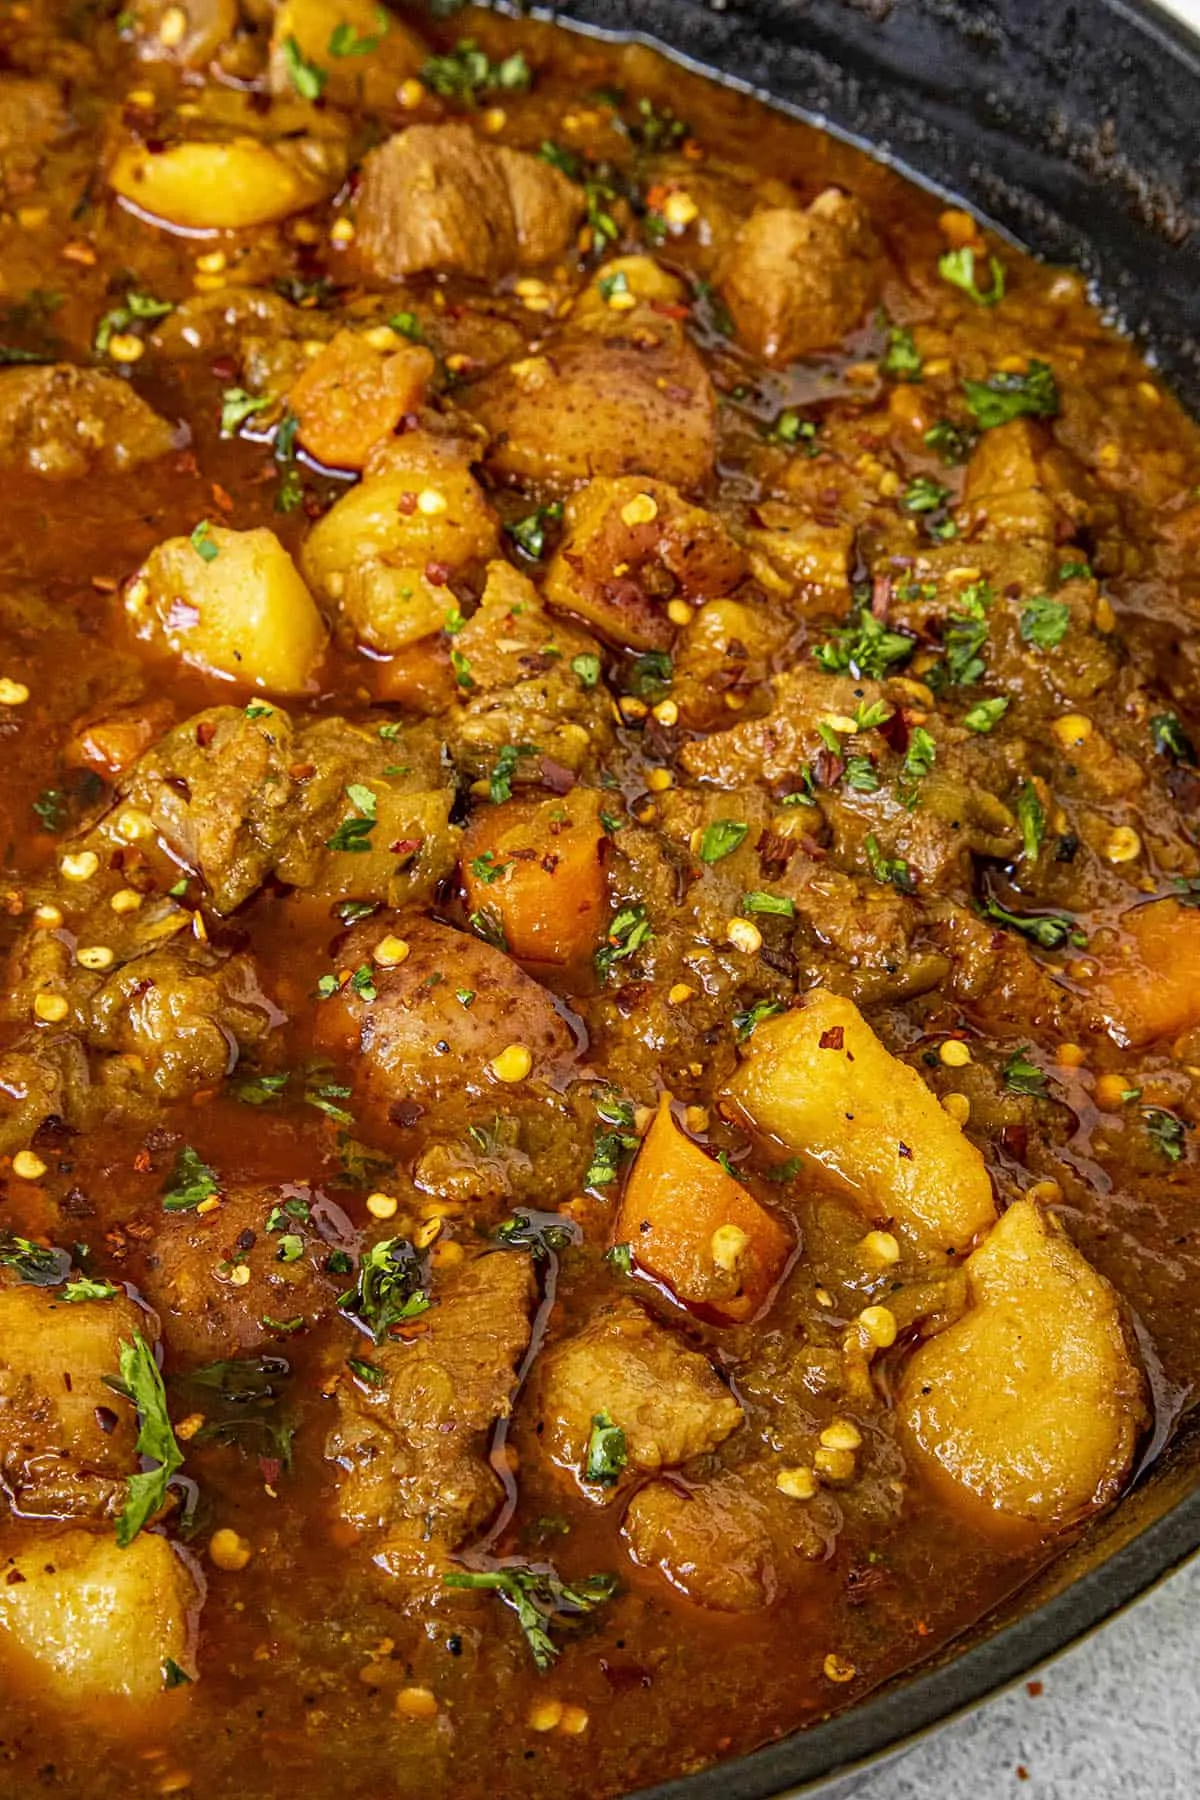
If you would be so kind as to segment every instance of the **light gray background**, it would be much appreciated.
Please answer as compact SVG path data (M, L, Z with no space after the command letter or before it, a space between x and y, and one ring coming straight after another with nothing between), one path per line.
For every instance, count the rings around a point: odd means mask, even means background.
M1038 1800L1200 1800L1200 1563L1198 1559L1100 1632L1038 1674L1044 1691L1032 1696L1023 1684L930 1738L901 1761L863 1784L858 1800ZM1200 32L1200 0L1159 0L1160 4Z
M1032 1696L1023 1684L923 1742L906 1757L864 1783L854 1800L1028 1800L1195 1800L1200 1796L1200 1560L1193 1561L1137 1605L1037 1675L1044 1691Z

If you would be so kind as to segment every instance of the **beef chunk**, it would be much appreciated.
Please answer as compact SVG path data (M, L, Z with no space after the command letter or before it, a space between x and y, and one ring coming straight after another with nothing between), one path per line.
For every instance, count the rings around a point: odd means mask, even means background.
M330 1309L337 1292L336 1280L323 1273L330 1247L314 1228L311 1199L304 1189L289 1187L236 1189L220 1195L220 1204L210 1212L168 1215L157 1236L142 1279L143 1290L160 1315L165 1340L172 1354L190 1363L250 1355L302 1326L311 1326Z
M603 1486L586 1480L586 1455L594 1419L603 1414L624 1433L628 1473L653 1474L714 1449L742 1423L742 1409L703 1356L684 1347L671 1331L653 1321L638 1305L627 1303L594 1317L582 1331L556 1346L543 1360L538 1387L539 1426L545 1448L558 1466L570 1474L586 1494L602 1502L614 1496L616 1485Z
M633 1496L622 1527L633 1560L644 1567L657 1569L672 1585L697 1604L719 1612L750 1612L764 1607L773 1598L778 1579L773 1539L762 1504L748 1491L736 1475L730 1474L699 1486L686 1487L655 1480Z
M581 655L598 657L598 645L586 632L546 613L533 585L506 563L490 564L482 605L455 639L470 676L471 687L460 689L460 706L451 741L456 761L468 777L490 776L504 747L535 746L537 754L522 755L514 770L515 781L535 781L541 777L541 756L576 773L596 767L612 741L610 699L602 683L587 684L574 665Z
M356 1095L360 1102L386 1116L407 1100L426 1108L460 1093L494 1098L500 1086L488 1065L509 1044L523 1044L532 1054L534 1080L566 1064L574 1054L574 1040L546 991L498 948L431 920L404 916L390 921L376 918L356 928L339 948L339 966L371 968L376 998L366 1001L350 982L320 1008L317 1031L324 1046L357 1058ZM408 950L399 966L381 967L374 963L374 952L386 937L399 938Z
M365 272L379 280L394 281L425 270L452 271L485 280L546 261L563 250L583 209L582 193L552 166L525 153L484 144L466 124L417 125L391 138L365 158L357 207L357 251Z
M215 911L230 913L253 893L266 878L289 832L288 808L295 787L288 770L295 760L290 720L279 708L272 708L251 719L242 708L217 707L196 715L171 731L138 761L118 790L121 798L146 815L176 856L205 879Z
M499 1251L471 1261L416 1325L409 1339L362 1352L385 1376L381 1385L344 1378L339 1388L339 1418L328 1439L327 1454L342 1465L339 1502L342 1515L362 1529L393 1528L402 1542L433 1539L447 1550L457 1547L485 1523L501 1499L502 1487L484 1453L489 1426L509 1412L517 1367L529 1344L535 1283L527 1257Z
M59 478L79 477L94 469L118 473L168 453L180 441L175 429L153 411L127 383L104 373L64 364L0 369L0 468Z
M236 1064L241 1048L262 1041L279 1015L262 991L251 958L216 951L187 938L130 960L111 974L92 997L85 1013L84 1035L90 1046L141 1058L153 1089L164 1098L180 1098L219 1084Z
M131 1342L134 1332L151 1337L146 1315L124 1295L67 1305L53 1289L22 1285L0 1289L0 1475L16 1512L33 1516L108 1518L119 1512L126 1498L126 1477L137 1470L135 1411L104 1385L104 1378L117 1376L121 1341Z
M834 345L858 325L879 287L882 256L868 217L857 200L832 187L818 196L807 210L771 206L755 211L740 229L720 271L719 285L743 343L766 358L783 362Z

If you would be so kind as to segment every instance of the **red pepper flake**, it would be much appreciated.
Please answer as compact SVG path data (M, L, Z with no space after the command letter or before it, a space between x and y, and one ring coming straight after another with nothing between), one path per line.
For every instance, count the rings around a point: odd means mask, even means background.
M151 1171L153 1166L152 1159L148 1151L143 1149L138 1151L134 1158L133 1165L134 1170L139 1173L147 1173Z
M1042 1681L1038 1680L1031 1680L1026 1683L1026 1690L1029 1696L1034 1698L1043 1696L1044 1691L1044 1685Z
M442 587L446 585L449 579L450 571L449 565L441 562L431 561L426 564L424 572L426 578L433 587Z
M819 1040L819 1048L839 1050L844 1047L844 1027L836 1026L823 1031Z
M234 379L237 373L237 362L230 354L216 357L210 366L213 377L225 381L230 381Z
M417 855L424 841L423 836L414 838L400 838L394 841L389 847L390 852L395 855L408 858Z
M215 505L220 511L230 514L234 511L234 501L227 491L220 483L213 481L210 485L211 496Z
M397 503L399 512L405 516L411 516L417 511L418 495L415 490L406 490L401 493Z
M195 735L197 744L201 748L208 748L216 734L216 725L211 721L202 721L197 725Z
M878 620L885 620L888 615L892 590L892 579L889 573L879 573L874 578L872 586L871 613Z
M651 309L656 313L669 319L678 320L687 319L690 315L690 307L681 303L674 303L655 300L650 303Z
M913 1154L912 1149L901 1140L898 1144L898 1154L903 1159L912 1160Z

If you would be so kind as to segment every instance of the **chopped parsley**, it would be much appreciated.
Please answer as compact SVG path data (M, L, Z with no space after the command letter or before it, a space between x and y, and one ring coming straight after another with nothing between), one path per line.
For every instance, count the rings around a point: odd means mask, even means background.
M291 35L282 43L282 55L285 70L294 90L301 99L315 101L319 99L328 81L328 73L305 57L295 36Z
M1166 1108L1149 1106L1141 1109L1147 1132L1156 1150L1170 1162L1179 1162L1183 1157L1185 1138L1185 1123L1175 1113Z
M357 812L339 823L324 847L332 851L360 854L372 850L371 835L377 823L378 802L373 790L361 783L351 783L344 791Z
M355 1284L337 1298L338 1309L352 1318L380 1344L384 1342L393 1326L418 1317L429 1309L431 1302L425 1287L422 1259L410 1241L400 1236L381 1240L364 1253L360 1261Z
M68 1304L76 1304L91 1301L103 1301L116 1297L121 1290L114 1284L103 1278L96 1278L84 1275L68 1282L62 1290L61 1299Z
M503 804L512 798L512 787L520 759L538 754L538 747L532 744L511 745L507 744L500 748L489 782L489 799L494 804Z
M52 835L57 834L63 830L69 815L69 802L65 791L59 788L47 788L40 793L32 803L32 810L39 820L43 830Z
M825 673L849 672L856 678L882 679L892 667L907 660L916 648L916 641L907 635L890 630L868 611L861 611L853 622L837 630L828 640L814 648L813 655Z
M1007 696L998 696L978 702L972 706L964 716L963 723L972 732L983 735L990 733L1007 711L1011 703Z
M572 658L570 666L584 688L589 690L595 688L600 680L601 670L600 657L594 653L584 652Z
M419 316L410 310L403 310L389 316L386 324L399 335L412 342L423 342L423 332Z
M1022 416L1053 417L1059 410L1059 397L1055 377L1049 365L1032 358L1025 374L997 370L982 382L967 380L962 383L967 405L980 431L992 429Z
M957 466L967 461L974 446L976 434L971 428L957 425L946 419L940 419L928 428L923 435L923 442L946 466Z
M1152 742L1156 753L1170 757L1172 761L1196 764L1196 752L1192 740L1185 731L1178 715L1171 711L1152 716L1149 722Z
M274 405L274 395L253 396L237 386L223 390L220 420L220 436L224 439L236 437L246 420Z
M14 1271L21 1281L29 1285L50 1287L60 1285L69 1273L72 1259L69 1252L50 1246L44 1246L24 1237L4 1233L0 1238L0 1266Z
M212 524L206 517L197 524L190 535L190 543L204 562L210 563L217 559L220 553L219 547L212 537Z
M633 1273L633 1246L626 1241L612 1246L605 1252L604 1261L621 1274L629 1275Z
M602 980L607 978L615 964L636 954L652 938L652 928L643 905L635 903L619 909L610 922L604 944L596 951L594 959L596 969Z
M868 834L865 840L865 847L869 869L872 876L879 884L892 886L902 893L911 894L916 891L916 881L907 861L902 858L889 858L882 852L875 834Z
M135 1331L132 1343L121 1342L119 1349L119 1379L110 1380L109 1385L135 1405L138 1415L137 1455L153 1460L158 1466L127 1477L127 1500L116 1522L117 1545L127 1548L163 1505L170 1480L184 1462L171 1425L163 1381L153 1354L140 1333Z
M935 740L923 726L916 726L911 730L897 785L897 794L905 808L910 811L918 805L920 784L931 771L936 761L937 749Z
M912 479L901 497L900 504L902 510L911 514L930 513L943 508L950 497L950 490L940 485L929 476L919 475Z
M1069 604L1044 595L1033 596L1020 615L1019 630L1023 641L1043 650L1055 647L1062 642L1069 628L1071 614Z
M633 122L624 126L632 142L645 152L658 153L674 149L689 133L689 126L668 107L657 108L649 98L643 97L637 101L636 116Z
M776 916L794 919L796 913L795 902L790 897L775 895L759 889L741 894L740 909L744 914Z
M995 598L988 582L980 580L966 586L958 597L958 610L948 616L943 634L944 658L933 673L934 686L973 685L982 678L986 666L982 653L988 639L987 611Z
M638 1149L639 1140L636 1134L633 1103L609 1090L596 1101L596 1112L605 1129L598 1129L594 1139L591 1161L584 1179L584 1186L595 1188L611 1185L618 1177L622 1156Z
M734 1013L732 1021L737 1041L742 1042L746 1041L763 1021L783 1013L786 1009L784 1004L777 1000L760 999L747 1009Z
M111 309L99 321L92 345L97 356L107 354L112 336L126 333L132 324L138 322L153 323L167 316L175 310L174 302L161 301L151 296L132 290L127 292L124 304Z
M1045 831L1046 817L1042 803L1032 782L1024 781L1017 795L1016 808L1018 821L1022 835L1022 851L1024 859L1031 862L1038 858Z
M426 87L442 98L473 106L482 95L498 91L515 92L528 90L532 82L532 73L524 54L519 51L497 62L492 62L473 38L463 38L449 53L428 57L420 71L420 78Z
M360 34L352 24L344 20L337 22L332 30L328 46L329 54L338 58L364 56L374 52L389 29L388 14L379 6L375 15L379 31L373 34Z
M1029 1058L1027 1045L1022 1045L1009 1056L1002 1066L1001 1073L1005 1086L1011 1092L1032 1097L1045 1097L1047 1093L1047 1079L1045 1073Z
M989 285L982 289L978 286L976 253L969 245L945 253L938 259L938 272L942 279L965 293L977 304L988 307L998 304L1005 295L1005 270L1003 264L993 254L987 257Z
M452 668L457 686L465 691L469 691L476 686L470 663L466 655L456 647L452 647L450 651L450 659Z
M911 330L905 327L891 326L889 330L886 351L880 362L880 367L884 373L902 381L919 382L922 377L922 360L916 348Z
M585 1454L584 1480L603 1486L616 1485L627 1465L628 1457L625 1431L614 1423L607 1411L602 1410L592 1416L590 1431Z
M470 871L477 879L490 886L504 876L513 866L512 862L497 862L493 851L489 850L470 860Z
M983 917L1020 933L1047 950L1059 950L1068 945L1083 947L1086 943L1086 936L1078 927L1072 915L1063 914L1020 915L1004 909L990 896L981 907Z
M819 454L820 447L817 441L818 423L789 408L780 414L769 434L771 441L803 449L808 457L813 458Z
M554 1621L582 1617L613 1596L617 1585L615 1577L608 1574L591 1575L568 1585L548 1566L510 1565L487 1571L452 1570L442 1575L445 1586L494 1592L515 1612L536 1667L543 1671L549 1668L560 1652L550 1633Z
M713 864L723 859L738 849L747 836L749 827L746 822L725 819L715 821L705 827L700 843L698 853L701 861L707 864Z
M666 651L647 651L635 658L631 670L629 686L632 693L646 702L656 703L666 695L673 681L674 669L672 657Z
M193 1210L204 1201L219 1195L220 1189L216 1174L190 1145L185 1144L179 1149L167 1186L162 1193L162 1204L165 1211L173 1213Z
M299 426L299 419L290 412L286 412L276 428L273 447L273 458L282 475L275 499L275 510L287 514L297 509L303 502L304 494L302 478L296 460L296 442Z
M472 911L468 916L467 922L471 930L482 940L498 950L507 952L508 944L503 922L492 907L484 907Z
M853 754L846 757L843 776L846 787L854 791L867 792L876 792L881 785L874 762L870 756L862 754Z
M560 522L563 516L562 502L554 502L537 508L533 512L518 520L504 524L504 530L521 552L531 560L538 561L544 556L546 545L546 525Z

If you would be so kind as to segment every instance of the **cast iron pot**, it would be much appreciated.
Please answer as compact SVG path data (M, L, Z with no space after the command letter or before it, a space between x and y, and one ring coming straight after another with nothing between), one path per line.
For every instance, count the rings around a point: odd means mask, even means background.
M734 81L896 162L924 184L961 198L1035 253L1088 271L1102 301L1138 339L1191 410L1200 414L1200 164L1194 142L1200 111L1200 44L1155 7L1126 0L865 0L565 0L536 11L591 31L640 39L726 81ZM1047 1570L948 1649L844 1714L733 1762L643 1791L644 1800L761 1800L794 1792L836 1794L857 1785L867 1767L903 1750L914 1738L1027 1673L1128 1604L1200 1549L1200 1421L1192 1419L1159 1457L1150 1454L1133 1489Z

